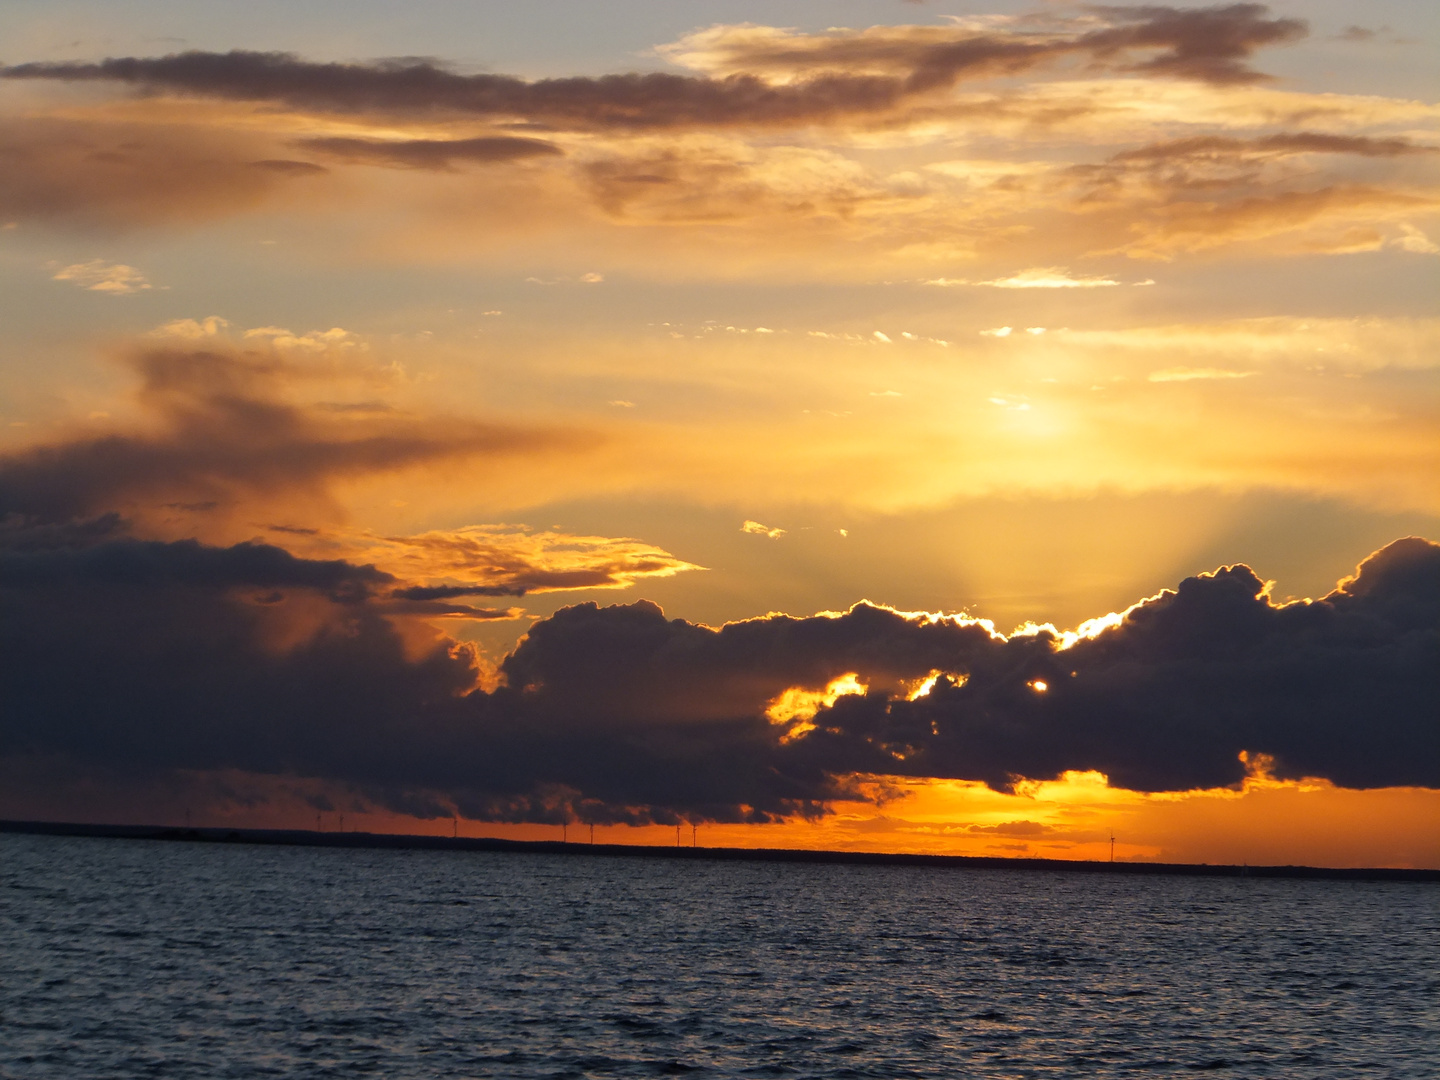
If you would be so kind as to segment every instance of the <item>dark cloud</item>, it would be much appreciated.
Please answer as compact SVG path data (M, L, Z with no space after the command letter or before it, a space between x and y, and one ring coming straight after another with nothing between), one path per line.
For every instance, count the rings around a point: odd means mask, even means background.
M76 581L100 588L112 586L159 590L175 587L218 589L249 587L265 589L298 588L319 591L333 601L354 603L366 599L375 587L393 582L393 577L368 566L356 566L340 560L305 560L277 547L253 542L222 548L203 545L195 540L164 542L122 538L76 548L31 545L21 550L0 549L0 588L31 591L53 589Z
M808 83L802 88L773 87L757 78L744 76L721 80L661 73L549 79L532 82L504 75L461 75L430 61L401 61L366 64L312 63L290 54L235 51L223 54L191 52L156 58L115 58L92 64L23 64L0 71L7 78L116 81L154 90L246 101L271 101L307 110L380 113L449 112L580 127L655 128L712 125L794 123L890 108L904 95L904 87L894 78L831 78Z
M439 586L413 586L397 589L392 595L399 599L424 601L454 599L466 596L485 596L489 597L524 596L528 590L525 585L441 585Z
M1319 775L1355 787L1440 783L1440 546L1416 539L1397 542L1368 559L1358 577L1320 602L1280 607L1268 602L1259 579L1243 565L1194 579L1133 610L1121 626L1062 651L1048 635L997 640L977 626L915 622L863 605L841 619L765 620L728 626L717 632L662 620L654 610L573 608L537 626L504 668L513 686L531 687L537 701L596 726L638 716L686 723L757 711L786 684L818 689L840 674L855 671L872 692L841 697L814 717L815 729L776 748L775 768L833 773L864 772L980 779L1000 788L1014 776L1050 778L1067 769L1099 769L1120 785L1139 790L1182 790L1234 783L1243 773L1240 751L1273 755L1283 776ZM894 685L934 670L945 672L928 695L907 702Z
M385 114L442 112L576 128L647 129L745 125L778 126L819 123L886 113L913 99L950 88L963 79L1017 74L1071 56L1107 69L1225 84L1252 82L1264 77L1246 63L1259 48L1292 42L1307 32L1302 21L1270 17L1262 4L1235 5L1189 9L1154 6L1092 9L1108 20L1105 28L1049 33L976 32L964 29L902 27L775 40L745 36L721 47L732 74L717 78L657 73L525 80L503 75L457 73L431 60L403 59L365 63L314 63L286 53L192 51L155 58L111 58L95 63L26 63L2 69L6 78L120 82L151 91L280 104L297 109ZM760 76L778 69L802 74L798 81L770 82Z
M30 447L0 458L0 513L55 521L143 505L225 506L246 498L290 491L323 495L330 480L395 470L424 463L542 450L565 442L563 435L464 420L387 414L360 417L288 399L296 384L321 380L333 370L292 363L272 351L154 346L134 354L129 361L142 379L138 400L154 422L144 430L114 432Z
M434 647L411 659L394 627L362 600L382 577L368 568L296 559L263 544L220 548L120 540L0 557L0 640L6 653L0 750L4 756L58 755L76 766L150 775L167 770L237 768L255 773L377 776L382 758L403 751L417 712L472 687L475 673L466 658Z
M381 140L333 137L302 140L296 145L354 163L365 163L407 168L434 169L451 169L456 162L479 164L495 164L563 154L554 143L537 139L507 136L495 136L448 140Z
M1267 602L1261 581L1243 565L1194 579L1132 611L1122 626L1061 652L996 649L996 663L970 670L963 686L942 680L930 694L911 703L842 698L815 736L834 753L859 745L894 746L905 758L896 771L981 778L998 787L1014 774L1044 778L1070 768L1098 769L1118 785L1140 790L1176 790L1229 784L1239 777L1238 753L1273 755L1284 776L1321 775L1348 787L1440 784L1440 546L1414 538L1394 543L1366 561L1359 576L1319 602L1278 607ZM1029 685L1038 678L1049 687L1043 694Z
M1100 769L1117 784L1149 792L1233 784L1245 774L1239 753L1271 756L1279 776L1321 775L1351 787L1440 784L1440 546L1413 537L1380 550L1335 592L1315 603L1275 606L1246 566L1199 576L1131 610L1121 624L1063 650L1049 633L1000 639L975 623L910 617L865 604L839 617L769 617L713 629L668 618L653 604L574 606L537 623L501 668L498 688L478 691L476 655L446 639L407 640L392 608L406 586L366 566L297 559L266 545L159 544L114 536L111 523L8 528L0 568L0 757L71 761L74 768L146 775L167 770L229 770L331 781L394 810L503 820L734 821L819 813L828 801L855 794L855 774L955 777L1004 786L1016 777L1049 778L1067 769ZM803 717L772 723L765 710L788 689L818 690L851 671L870 688ZM941 672L928 694L908 700L917 680Z
M1128 65L1128 70L1146 74L1192 79L1219 84L1248 83L1265 78L1245 63L1260 48L1294 42L1307 35L1307 23L1293 18L1266 19L1268 8L1262 4L1242 3L1202 8L1182 9L1162 6L1092 7L1093 11L1122 23L1118 26L1086 35L1083 41L1088 50L1101 62L1139 51L1153 50L1156 54L1145 61Z

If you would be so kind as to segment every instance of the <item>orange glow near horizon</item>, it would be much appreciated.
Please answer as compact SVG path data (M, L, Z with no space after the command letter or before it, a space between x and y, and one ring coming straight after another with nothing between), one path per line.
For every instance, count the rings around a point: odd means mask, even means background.
M1060 780L1031 782L1018 794L998 793L975 782L874 777L869 783L897 787L901 796L880 806L862 802L835 803L833 813L816 821L793 820L771 825L700 824L696 833L700 846L811 849L1079 860L1108 860L1112 830L1118 860L1215 864L1440 867L1440 791L1412 788L1357 790L1338 788L1323 780L1280 781L1251 777L1239 788L1148 795L1110 787L1100 773L1067 773ZM596 843L674 845L675 826L596 826ZM503 826L461 821L460 834L559 840L559 826ZM571 825L569 840L589 839L587 827ZM681 828L681 844L691 844L691 828Z
M1224 864L1440 868L1440 791L1420 788L1344 789L1324 780L1282 781L1266 776L1263 755L1255 755L1250 776L1237 787L1151 795L1112 787L1099 772L1068 772L1054 780L1020 782L1015 793L998 792L972 781L875 776L851 778L856 789L877 801L837 801L823 818L756 824L682 823L678 838L684 846L795 849L1077 860L1108 860L1113 831L1116 860ZM339 831L345 831L588 843L592 832L587 824L508 824L447 817L426 819L384 811L319 782L228 773L221 776L194 775L195 789L116 813L117 792L56 793L48 819L183 826L191 806L195 826ZM642 826L596 825L592 834L598 844L669 846L678 842L675 824ZM203 801L217 778L229 793L225 800ZM324 812L305 801L327 796ZM1 797L0 817L14 816Z

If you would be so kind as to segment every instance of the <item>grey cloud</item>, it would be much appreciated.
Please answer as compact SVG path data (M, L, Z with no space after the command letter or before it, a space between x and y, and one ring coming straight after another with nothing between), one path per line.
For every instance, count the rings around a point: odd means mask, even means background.
M303 368L263 352L243 354L225 350L156 347L138 352L129 360L143 379L138 397L156 423L147 431L121 431L28 447L0 459L0 515L12 513L48 520L64 520L147 502L196 506L223 505L243 498L286 491L324 492L330 479L388 471L427 462L543 450L573 441L573 436L465 420L385 414L338 421L332 409L308 407L285 400L284 390L310 377Z
M1264 78L1245 63L1259 48L1294 42L1308 33L1306 22L1291 18L1266 19L1269 8L1261 4L1241 3L1228 5L1185 9L1162 6L1111 7L1097 6L1090 9L1122 23L1118 26L1086 35L1083 41L1097 59L1108 60L1135 50L1156 50L1157 56L1128 66L1130 70L1141 73L1193 79L1220 84L1256 82Z
M1018 74L1058 59L1080 56L1100 68L1221 83L1253 82L1264 77L1247 64L1259 48L1292 42L1307 32L1302 21L1269 17L1263 4L1234 5L1186 9L1159 6L1096 8L1111 24L1101 29L1050 34L949 32L915 35L902 28L887 36L839 34L780 45L769 42L732 47L730 61L739 71L721 78L655 73L525 80L496 74L461 74L430 60L408 58L367 63L311 63L292 54L234 51L226 53L184 52L155 58L121 57L93 63L25 63L0 70L6 78L117 82L148 90L234 100L274 102L301 109L382 114L444 112L572 128L647 129L756 125L769 127L831 122L859 116L879 116L921 96L948 89L963 79ZM810 76L791 83L771 83L753 74L779 65L812 69ZM881 73L852 74L829 69L863 62Z
M1338 40L1357 43L1373 41L1377 36L1377 31L1357 24L1350 24L1335 38Z

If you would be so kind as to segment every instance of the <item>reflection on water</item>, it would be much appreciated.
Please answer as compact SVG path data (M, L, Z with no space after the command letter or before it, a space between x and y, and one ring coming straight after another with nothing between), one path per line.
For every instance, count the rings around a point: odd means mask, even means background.
M0 1075L11 1077L580 1077L687 1075L702 1077L986 1077L1167 1075L1432 1077L1440 1073L1440 891L1435 884L1138 877L898 867L696 862L511 854L285 848L0 835Z

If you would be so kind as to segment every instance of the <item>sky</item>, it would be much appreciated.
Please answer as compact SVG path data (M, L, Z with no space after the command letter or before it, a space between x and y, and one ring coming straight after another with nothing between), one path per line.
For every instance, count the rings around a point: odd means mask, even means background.
M0 817L345 828L605 840L1109 858L1171 860L1440 867L1440 102L1440 13L1410 2L1122 6L881 0L322 3L7 1L0 15L0 603Z

